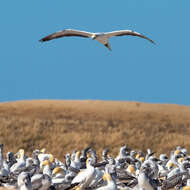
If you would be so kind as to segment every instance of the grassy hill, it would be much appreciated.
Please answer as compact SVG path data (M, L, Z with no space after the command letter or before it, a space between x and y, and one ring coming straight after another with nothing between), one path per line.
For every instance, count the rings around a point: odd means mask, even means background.
M131 148L144 150L149 147L158 153L167 152L177 145L185 146L186 148L190 148L189 133L190 135L190 106L155 104L150 104L134 102L106 101L58 101L41 100L37 101L20 101L0 104L0 142L5 144L5 151L16 151L20 148L24 148L29 154L33 149L46 147L47 151L52 153L62 160L64 154L75 149L82 149L88 146L92 146L100 153L104 147L108 147L114 155L118 152L119 147L124 144Z

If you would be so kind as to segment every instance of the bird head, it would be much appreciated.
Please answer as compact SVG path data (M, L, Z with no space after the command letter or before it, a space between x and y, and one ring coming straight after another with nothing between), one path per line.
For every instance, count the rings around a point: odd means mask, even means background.
M41 153L45 153L46 152L46 148L42 148L40 151Z
M48 165L49 167L51 164L52 163L48 160L44 160L40 165L41 170L44 166Z
M97 36L96 34L93 34L91 38L94 40Z
M133 165L129 165L127 168L127 171L131 174L135 174L135 167Z
M50 153L49 160L52 164L55 160L54 156L51 154Z
M104 181L108 180L106 181L111 181L112 179L110 174L109 173L105 173L102 177Z
M64 173L64 170L62 168L58 167L57 167L53 169L52 174L53 175L57 174L58 173Z

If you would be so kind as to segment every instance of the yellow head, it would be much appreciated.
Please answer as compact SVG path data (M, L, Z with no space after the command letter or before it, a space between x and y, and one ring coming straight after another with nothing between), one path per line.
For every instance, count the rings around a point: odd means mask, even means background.
M19 149L18 156L18 158L24 158L25 151L23 150L25 149Z
M170 169L176 167L176 164L172 162L168 162L167 165L168 168Z
M137 153L136 155L136 159L140 158L140 154Z
M184 158L182 157L180 159L179 157L177 161L179 162L177 163L182 163L184 160Z
M173 153L176 155L178 155L180 152L180 150L177 150Z
M91 156L89 152L87 152L87 158L90 158Z
M128 172L132 174L135 174L135 169L133 165L129 165L127 169Z
M45 153L46 152L46 148L42 148L40 151L41 153Z
M108 180L106 181L111 181L112 179L110 174L109 173L105 173L102 178L103 178L104 181Z
M142 162L144 162L145 158L144 157L140 157L139 160Z
M59 167L57 167L53 169L52 174L62 173L64 170L61 168Z
M52 164L55 160L54 156L51 154L50 153L49 160Z
M76 157L78 160L79 158L81 153L82 152L78 151L77 150L75 158Z
M41 165L43 166L50 165L50 161L48 160L44 160Z

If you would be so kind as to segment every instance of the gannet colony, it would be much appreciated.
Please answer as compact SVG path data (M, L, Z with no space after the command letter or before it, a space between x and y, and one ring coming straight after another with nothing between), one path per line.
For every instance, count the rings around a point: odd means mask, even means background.
M188 154L187 149L178 146L170 152L170 155L163 154L157 155L149 149L145 152L130 149L126 146L121 146L117 156L113 157L111 154L111 150L106 149L102 150L102 155L99 159L95 151L91 146L82 150L75 150L71 153L67 153L62 161L57 159L44 148L41 150L37 149L32 152L31 156L25 154L24 149L20 149L17 153L9 152L6 153L6 158L4 157L3 144L0 144L0 186L11 189L30 190L46 190L50 189L65 190L73 189L80 190L128 190L154 190L158 189L162 190L171 189L190 190L190 157Z

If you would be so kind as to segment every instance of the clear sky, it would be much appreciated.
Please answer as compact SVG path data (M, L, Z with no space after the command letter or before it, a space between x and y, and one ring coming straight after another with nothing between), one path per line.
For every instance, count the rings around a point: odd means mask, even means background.
M95 1L89 0L38 0L34 1L18 0L1 0L0 7L0 102L19 100L42 99L89 99L112 100L120 100L162 103L173 103L177 104L190 105L190 32L190 0L99 0ZM122 37L117 37L110 39L112 51L110 52L99 42L84 38L63 38L40 44L39 39L56 31L62 30L70 28L95 32L106 32L114 30L129 29L139 32L146 35L155 41L156 46L145 40L135 37L126 36Z

